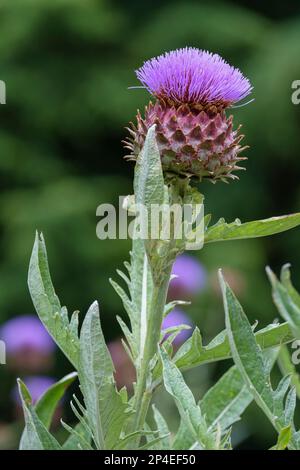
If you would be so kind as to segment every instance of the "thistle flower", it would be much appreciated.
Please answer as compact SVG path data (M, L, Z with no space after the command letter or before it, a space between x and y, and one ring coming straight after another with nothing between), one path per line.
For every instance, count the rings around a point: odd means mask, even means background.
M239 129L233 130L233 118L226 116L225 109L244 98L250 93L252 88L248 79L244 77L240 71L226 63L219 55L189 47L173 51L147 61L136 72L137 77L143 85L156 99L155 103L150 102L146 107L144 118L138 111L137 118L137 125L131 124L129 131L131 135L127 140L125 145L130 151L129 159L135 159L143 146L148 129L155 123L157 141L161 156L164 171L190 177L194 176L200 180L207 178L213 181L237 178L231 172L241 169L236 163L245 159L239 155L245 149L240 146L240 142L243 136L239 134Z
M52 365L52 354L55 349L55 344L43 325L36 315L22 315L8 320L0 329L0 337L5 343L9 360L8 364L15 369L30 372L47 369Z

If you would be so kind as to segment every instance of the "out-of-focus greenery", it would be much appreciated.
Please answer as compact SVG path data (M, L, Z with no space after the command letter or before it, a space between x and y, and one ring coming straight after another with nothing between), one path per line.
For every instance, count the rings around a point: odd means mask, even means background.
M8 104L0 106L1 121L0 134L0 324L10 317L33 311L26 284L27 266L36 228L43 231L46 237L53 279L60 298L69 308L84 311L95 298L99 299L104 327L108 341L120 334L114 316L122 313L121 306L107 279L128 255L130 244L126 241L99 241L96 237L96 207L103 202L118 203L118 196L131 193L132 166L124 161L121 141L126 133L124 126L134 118L137 107L143 108L149 99L145 90L128 90L127 86L138 85L133 71L146 59L170 49L189 45L217 52L242 70L253 82L255 103L233 110L236 123L242 123L248 150L247 172L240 174L240 181L229 185L204 183L202 187L208 208L216 218L251 220L300 210L300 107L291 103L291 83L300 78L300 14L298 2L284 2L279 12L272 2L188 1L133 1L129 2L96 0L11 0L0 3L0 79L6 82ZM231 282L253 323L257 319L264 325L276 316L264 270L268 262L275 270L286 261L292 262L294 283L300 285L299 229L269 239L212 245L197 255L208 270L209 280L207 287L187 310L208 338L223 328L223 312L216 282L216 268L226 267ZM272 432L261 413L254 408L248 414L250 424L237 432L237 440L250 436L244 445L265 447L272 444ZM6 367L0 366L1 382L0 403L0 421L13 419L13 411L8 411L6 394L13 380ZM198 370L190 379L201 396L200 382L206 386L222 371L223 365L209 372ZM60 376L68 366L60 362L55 373Z

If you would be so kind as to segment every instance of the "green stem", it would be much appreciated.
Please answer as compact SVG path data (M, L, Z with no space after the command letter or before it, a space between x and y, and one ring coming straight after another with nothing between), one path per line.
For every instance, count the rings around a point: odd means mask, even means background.
M147 329L144 348L140 367L138 373L134 403L134 409L136 410L133 423L133 432L142 429L144 425L149 405L152 397L151 384L147 384L147 380L149 376L150 368L150 362L157 351L157 346L159 342L164 309L166 301L171 269L165 274L165 276L161 283L154 285L150 309L147 322Z

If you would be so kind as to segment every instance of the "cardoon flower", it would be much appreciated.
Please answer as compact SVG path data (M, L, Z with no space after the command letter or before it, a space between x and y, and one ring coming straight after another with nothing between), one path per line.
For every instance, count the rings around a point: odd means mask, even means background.
M178 308L174 308L164 319L162 325L162 331L168 328L177 326L182 325L187 325L193 328L193 323L186 313ZM184 329L177 335L173 341L173 345L178 347L183 343L191 336L193 329L191 328L189 329ZM165 338L166 338L170 335L167 334Z
M195 295L205 287L206 281L206 272L204 268L200 262L194 257L184 254L177 257L173 265L172 272L176 277L172 279L169 286L168 298L187 298L191 295Z
M245 159L239 155L245 147L240 147L240 142L243 136L239 134L239 129L233 130L233 118L226 116L225 109L244 98L250 93L252 88L249 81L241 72L224 61L219 55L210 53L196 48L189 47L173 51L147 61L136 72L137 77L145 87L156 99L155 103L150 102L146 107L144 117L138 112L136 126L132 124L129 130L131 136L127 139L126 146L132 153L127 157L135 160L143 145L148 129L156 123L156 134L164 171L190 177L195 177L200 180L207 178L213 181L237 177L231 173L240 169L238 162Z
M8 364L19 370L24 370L34 372L50 367L52 354L55 348L55 344L39 319L33 315L23 315L7 321L0 329L0 337L5 343L9 360Z

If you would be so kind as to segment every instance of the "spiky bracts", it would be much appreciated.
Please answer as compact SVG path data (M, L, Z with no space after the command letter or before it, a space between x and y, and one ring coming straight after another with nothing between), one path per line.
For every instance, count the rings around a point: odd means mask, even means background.
M127 140L125 146L131 153L126 157L132 160L136 158L143 146L148 129L156 123L156 134L164 171L178 174L183 176L196 177L200 179L209 178L214 181L237 177L231 173L242 168L236 164L245 158L240 156L241 151L246 147L240 147L240 142L243 136L238 134L238 130L234 131L232 124L232 116L227 118L224 111L217 113L211 113L204 111L191 110L188 105L182 105L178 108L168 106L161 102L156 102L153 106L151 102L145 109L145 116L144 120L139 112L137 116L137 124L128 129L131 135Z
M137 72L137 76L145 86L157 99L154 105L150 102L145 109L144 117L138 112L136 125L131 124L130 135L125 144L131 153L127 157L135 160L144 143L147 132L152 125L156 123L156 134L164 172L202 179L207 178L213 181L237 178L232 172L241 169L238 164L244 158L239 155L246 147L241 147L240 142L243 136L239 134L239 128L233 131L232 116L226 118L225 109L249 94L251 90L250 82L243 76L241 72L225 62L220 56L193 48L184 48L164 55L146 62Z

